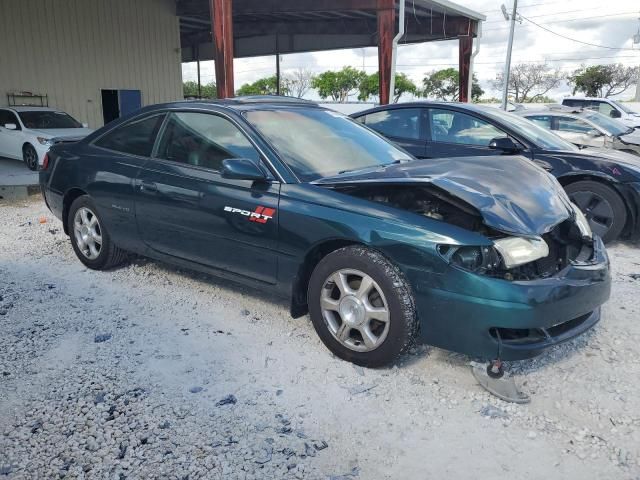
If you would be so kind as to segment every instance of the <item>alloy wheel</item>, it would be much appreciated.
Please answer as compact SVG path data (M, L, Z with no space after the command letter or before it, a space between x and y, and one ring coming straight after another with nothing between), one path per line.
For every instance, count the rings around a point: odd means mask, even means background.
M32 148L26 148L24 152L24 156L25 162L27 166L30 170L36 170L38 166L38 161L37 152Z
M102 232L98 218L88 207L81 207L76 212L74 216L74 234L79 251L89 260L94 260L99 257L102 246Z
M388 335L390 322L390 317L388 304L380 287L370 276L358 270L352 269L342 269L333 273L325 280L321 293L320 303L323 319L334 338L344 346L352 350L360 352L368 352L374 350L382 344Z
M606 199L595 193L587 191L579 191L571 194L570 198L582 211L588 220L593 232L600 237L604 237L611 227L614 221L614 211L611 205Z

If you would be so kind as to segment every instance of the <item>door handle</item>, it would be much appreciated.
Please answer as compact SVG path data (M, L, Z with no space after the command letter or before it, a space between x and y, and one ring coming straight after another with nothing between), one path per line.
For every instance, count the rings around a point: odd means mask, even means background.
M155 192L159 191L158 190L157 184L152 182L146 182L142 181L140 185L140 191Z

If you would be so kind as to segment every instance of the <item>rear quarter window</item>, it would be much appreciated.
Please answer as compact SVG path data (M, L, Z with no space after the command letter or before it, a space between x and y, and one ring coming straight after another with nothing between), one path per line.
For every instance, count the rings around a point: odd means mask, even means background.
M165 115L161 114L134 120L120 126L109 132L94 142L95 146L127 154L147 157L151 156L156 137Z

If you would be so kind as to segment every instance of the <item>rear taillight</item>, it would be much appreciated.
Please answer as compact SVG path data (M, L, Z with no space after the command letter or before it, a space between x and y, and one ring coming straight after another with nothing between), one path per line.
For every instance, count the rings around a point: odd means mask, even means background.
M45 154L43 161L42 167L41 168L42 170L46 170L48 167L49 162L49 158L48 154Z

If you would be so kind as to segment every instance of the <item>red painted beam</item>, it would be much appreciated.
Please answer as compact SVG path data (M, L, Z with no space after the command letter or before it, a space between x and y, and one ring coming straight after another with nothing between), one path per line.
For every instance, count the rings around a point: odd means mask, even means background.
M459 83L460 87L459 92L459 102L470 102L469 95L468 96L470 82L472 81L470 77L470 68L473 43L473 37L459 37Z
M377 5L378 41L379 86L379 94L380 104L388 104L390 100L389 90L390 86L391 74L392 46L393 38L395 35L395 0L378 0Z
M233 48L234 44L232 14L232 0L210 0L210 10L214 45L215 49L214 54L216 76L217 98L228 98L234 96L234 76L233 65L234 53Z

